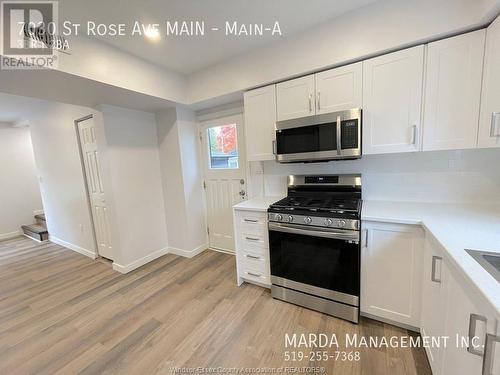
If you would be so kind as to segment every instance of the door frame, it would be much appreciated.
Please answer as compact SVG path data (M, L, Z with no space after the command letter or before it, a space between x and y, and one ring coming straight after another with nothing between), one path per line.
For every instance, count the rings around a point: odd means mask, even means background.
M214 251L235 255L235 252L227 251L217 248L212 248L210 244L210 236L208 231L210 226L207 199L207 195L206 182L208 177L206 172L208 169L209 156L205 146L203 133L207 128L224 125L225 123L224 119L235 118L239 118L240 123L239 132L237 128L238 155L244 155L244 160L242 164L241 161L240 156L238 161L239 165L243 172L242 174L245 181L246 199L248 199L248 190L249 186L248 181L248 163L246 159L246 149L245 128L243 108L236 108L238 109L225 110L211 113L208 115L202 115L198 116L198 124L197 128L200 147L199 158L201 169L203 197L204 204L205 218L207 229L207 238L208 248ZM243 142L240 142L240 131L243 136Z
M90 218L91 226L91 231L95 248L95 252L96 258L101 258L99 253L99 249L92 210L92 206L90 198L90 194L88 188L88 182L87 175L84 164L83 159L83 153L82 149L81 140L78 127L79 123L90 119L94 119L95 121L95 117L92 113L88 115L74 120L74 128L76 132L77 142L78 146L81 169L83 177L85 191L86 197L87 207Z

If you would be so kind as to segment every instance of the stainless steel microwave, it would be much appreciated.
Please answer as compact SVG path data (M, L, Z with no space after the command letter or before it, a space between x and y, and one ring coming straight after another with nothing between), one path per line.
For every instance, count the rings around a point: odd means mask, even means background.
M323 161L345 159L356 159L361 157L362 152L361 144L362 112L360 108L343 111L311 116L295 119L280 121L276 122L276 138L274 149L277 161L281 163Z

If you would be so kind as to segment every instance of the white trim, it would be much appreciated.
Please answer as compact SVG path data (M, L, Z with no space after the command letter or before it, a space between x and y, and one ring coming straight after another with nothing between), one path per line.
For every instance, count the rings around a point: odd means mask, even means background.
M209 250L226 254L235 256L236 254L237 253L233 250L220 249L220 248L209 247L208 250Z
M420 333L420 328L418 327L395 321L394 320L385 318L375 315L361 311L360 310L360 315L367 318L375 320L392 325L411 331Z
M97 259L97 254L94 252L90 250L85 249L81 247L70 243L58 238L51 235L49 235L49 241L57 244L62 246L79 253L93 259Z
M168 254L168 247L158 250L147 255L130 263L126 265L121 265L113 261L113 268L114 270L124 274L132 271L158 258L164 255Z
M197 119L201 122L206 121L217 119L222 117L226 117L241 114L244 112L244 107L243 102L240 101L232 103L213 108L206 109L196 112Z
M24 233L21 230L17 230L17 231L1 234L0 235L0 240L5 240L20 236L21 235Z
M168 247L169 253L189 258L191 258L195 256L208 249L208 247L209 247L207 243L205 243L191 250L180 249L178 248L172 247Z

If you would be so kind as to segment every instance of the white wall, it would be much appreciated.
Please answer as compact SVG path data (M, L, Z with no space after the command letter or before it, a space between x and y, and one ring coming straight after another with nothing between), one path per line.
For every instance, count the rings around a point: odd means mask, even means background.
M167 217L167 224L169 239L169 246L171 251L186 256L192 256L205 249L208 245L206 229L204 196L202 188L202 175L199 155L199 145L197 133L197 121L193 112L182 108L175 108L157 114L158 132L163 184Z
M96 254L95 245L93 237L91 220L85 188L83 171L81 165L74 120L96 112L90 108L42 101L31 106L27 101L26 110L32 112L28 114L35 158L41 181L40 185L44 209L47 220L48 229L51 236L64 242L89 254Z
M290 174L324 174L361 173L363 178L363 199L369 200L415 201L420 202L462 203L479 202L485 203L494 202L500 203L500 170L497 165L500 158L500 149L478 149L474 150L445 151L380 155L365 155L361 160L306 164L279 164L273 161L264 162L264 190L266 195L286 195L286 176Z
M6 238L20 234L21 229L21 225L34 223L34 212L43 210L40 191L34 159L29 127L16 128L0 122L0 239Z
M345 14L324 24L298 34L284 37L266 47L228 59L223 62L191 74L188 78L187 94L189 102L193 103L282 80L309 72L344 64L393 50L473 28L491 20L495 13L499 11L499 2L495 0L428 0L412 1L388 0L377 2Z
M105 160L109 173L110 186L104 188L111 192L116 231L119 237L114 259L114 263L120 267L131 267L135 264L151 260L165 253L167 249L167 230L165 216L165 207L161 179L156 120L154 114L109 106L101 106L102 117L105 136Z

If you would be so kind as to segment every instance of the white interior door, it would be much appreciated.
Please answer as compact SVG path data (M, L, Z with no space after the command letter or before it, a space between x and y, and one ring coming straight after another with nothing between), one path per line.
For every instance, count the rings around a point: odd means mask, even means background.
M232 215L232 206L246 199L246 186L244 136L242 115L234 115L204 122L200 125L201 138L203 149L203 157L209 238L210 248L218 249L230 252L235 252L233 220Z
M78 131L86 182L88 191L95 234L99 255L106 258L113 260L113 253L110 236L109 214L105 198L98 151L97 147L96 132L93 118L89 118L82 121L77 122Z

